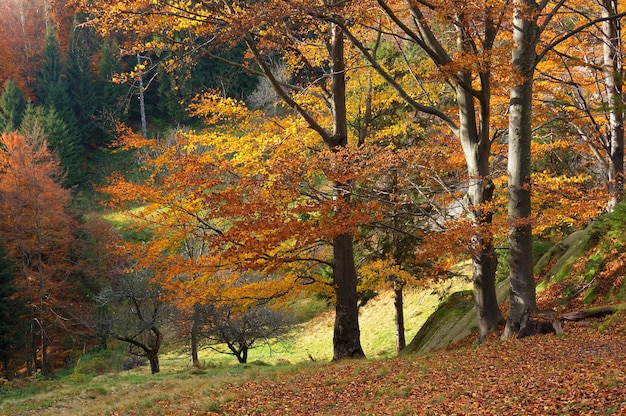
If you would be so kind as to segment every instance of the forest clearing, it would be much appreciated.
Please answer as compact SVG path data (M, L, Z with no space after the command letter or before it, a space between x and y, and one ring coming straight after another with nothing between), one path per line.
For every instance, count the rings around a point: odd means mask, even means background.
M462 415L620 415L626 413L626 349L622 347L626 334L626 316L621 312L608 318L564 324L564 336L548 335L501 341L494 336L478 347L475 343L475 335L452 348L423 355L410 355L397 358L269 365L254 363L243 366L199 369L168 368L166 359L161 374L150 376L148 367L123 373L108 374L91 378L63 379L25 391L23 395L0 404L0 414L8 416L29 415L147 415Z
M0 410L9 414L117 415L252 414L624 414L624 303L626 299L626 204L624 200L625 10L617 0L408 0L197 0L0 0Z

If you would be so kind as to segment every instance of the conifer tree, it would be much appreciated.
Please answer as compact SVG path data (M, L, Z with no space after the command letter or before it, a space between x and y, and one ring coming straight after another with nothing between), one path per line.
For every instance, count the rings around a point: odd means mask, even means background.
M12 79L8 79L4 85L2 94L0 97L0 132L9 132L15 130L19 127L25 108L25 102L24 97L16 81Z
M96 98L94 118L102 134L98 138L97 146L105 146L110 142L112 137L111 132L113 132L117 121L121 121L125 120L122 102L122 99L125 95L124 87L117 83L113 82L116 73L119 69L120 65L120 61L119 57L116 53L117 46L114 42L108 39L104 39L100 48L98 67L94 82L95 84Z
M85 30L81 30L78 26L74 26L70 34L67 67L68 93L71 103L71 107L80 128L81 143L86 147L94 147L99 140L95 137L100 134L94 119L94 115L98 104L96 93L93 73L91 67L91 57L89 51L89 33Z
M65 186L71 186L78 183L82 174L80 170L82 149L75 136L71 134L66 123L59 116L54 107L47 108L41 107L35 107L29 104L27 106L19 129L22 134L27 135L34 132L41 132L47 139L50 149L58 156L62 171L65 177L63 184Z
M80 171L80 161L83 156L84 150L81 145L81 137L77 119L72 106L71 98L68 92L68 85L60 55L58 42L53 32L48 32L39 82L39 88L38 97L41 103L48 111L46 117L59 118L65 125L66 133L63 137L49 138L50 146L60 157L62 166L65 170L67 175L64 186L72 186L80 183L83 175ZM56 125L56 121L48 121L52 125Z
M26 329L21 327L22 323L21 317L23 312L23 305L16 300L14 296L16 291L14 284L13 268L7 254L6 248L3 243L0 243L0 362L5 377L10 376L10 362L14 359L24 340L22 334L26 333Z

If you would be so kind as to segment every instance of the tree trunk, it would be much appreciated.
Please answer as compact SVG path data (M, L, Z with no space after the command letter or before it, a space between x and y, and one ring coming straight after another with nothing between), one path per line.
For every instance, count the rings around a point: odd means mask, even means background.
M351 234L341 234L333 240L334 264L333 277L336 300L336 314L334 328L333 344L334 350L333 361L345 358L365 356L360 343L360 332L358 318L358 313L357 277L353 251L353 238Z
M394 283L394 304L395 312L396 334L396 353L400 354L401 350L406 347L405 328L404 322L403 307L403 285Z
M473 96L460 85L457 88L457 97L459 108L459 137L467 164L468 178L468 185L467 196L474 228L470 250L472 254L473 272L473 289L479 332L478 342L482 342L490 331L496 328L503 319L499 308L495 286L497 259L489 229L492 221L492 213L490 209L485 212L485 204L492 201L494 190L494 186L491 180L489 160L490 154L490 143L488 123L489 118L488 97L485 98L486 102L481 108L481 120L484 120L479 133L476 123L476 109ZM471 84L471 78L469 74L458 74L466 83ZM489 95L487 90L484 95Z
M354 257L353 240L352 234L343 234L333 238L333 250L334 260L333 277L336 299L336 311L333 341L333 360L351 357L365 357L360 342L360 331L358 319L357 275ZM344 45L343 31L340 26L330 23L330 55L332 62L331 84L332 100L333 131L332 140L328 144L331 148L335 149L347 146L348 131L346 101L346 91ZM350 198L349 193L344 191L337 183L335 187L335 198Z
M510 310L503 338L507 338L514 332L519 331L523 316L536 311L536 291L533 272L531 211L531 156L530 152L532 136L531 123L533 83L534 70L537 57L535 49L537 44L538 28L532 12L537 8L533 0L514 0L515 8L513 20L513 30L514 48L512 54L513 67L523 81L511 88L509 114L508 190L510 294Z
M607 103L609 114L609 136L607 141L610 145L607 176L609 197L607 211L612 212L616 205L622 200L624 184L624 137L623 114L624 105L623 98L623 78L621 44L621 31L619 19L610 19L602 22L603 60L603 71L607 97ZM602 0L600 4L602 9L602 17L608 19L617 15L617 0Z
M151 372L152 374L156 374L160 372L160 365L158 353L158 349L147 349L145 352L150 364Z
M139 70L139 80L138 78L139 85L139 96L140 108L141 128L143 138L147 137L147 127L145 105L144 89L143 76L143 70ZM141 57L138 52L136 56L137 58L137 65L140 66L141 64Z
M193 308L192 325L190 333L190 347L191 363L192 367L199 368L201 367L198 355L198 343L200 332L200 311L198 305L194 305Z

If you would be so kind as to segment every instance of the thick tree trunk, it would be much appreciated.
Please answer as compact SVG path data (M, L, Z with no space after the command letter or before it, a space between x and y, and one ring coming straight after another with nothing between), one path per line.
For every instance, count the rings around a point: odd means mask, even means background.
M406 346L405 330L403 308L403 285L399 284L394 284L394 303L395 313L396 335L396 353L400 354L401 350L405 348Z
M334 261L333 278L336 300L336 311L333 341L333 360L351 357L365 357L360 342L360 332L358 316L357 276L354 255L352 234L343 234L333 238L333 247ZM330 56L332 61L331 88L332 95L333 131L332 139L328 146L335 149L346 146L348 133L346 101L345 93L346 89L344 47L344 37L342 29L337 24L330 24ZM336 198L350 198L349 194L342 190L340 186L335 187Z
M530 151L532 135L531 124L533 81L534 70L537 57L535 50L537 43L538 28L535 19L530 12L536 8L535 2L531 0L516 0L513 27L514 49L512 55L513 66L517 74L522 77L522 81L511 89L509 113L508 191L510 294L510 310L503 338L507 338L514 332L519 331L523 316L536 311L536 293L533 270L531 211L531 156Z
M151 372L152 374L156 374L160 372L160 365L158 353L158 350L153 349L149 349L145 351L145 352L150 364Z
M622 200L624 184L624 137L623 114L624 109L623 92L623 77L621 43L621 27L618 19L603 20L602 27L603 52L603 69L609 115L609 122L608 141L610 145L607 178L608 182L609 200L607 206L607 211L612 212L615 206ZM602 9L602 17L608 19L617 14L617 0L602 0L600 4Z
M468 173L468 184L467 197L474 228L470 250L472 254L473 272L473 287L479 332L478 342L482 342L488 333L495 328L503 319L498 303L495 287L497 258L493 245L492 238L488 229L492 221L492 213L489 209L485 210L485 204L492 201L494 186L490 178L490 139L488 133L488 123L483 123L479 132L476 122L476 109L473 96L459 85L457 91L460 124L459 129L459 136L466 160ZM480 109L488 114L481 114L483 120L489 120L487 105ZM459 74L466 83L471 84L471 77L467 74Z
M334 328L333 344L334 350L333 361L345 358L365 356L360 343L360 333L358 315L357 277L353 249L353 238L351 234L343 234L338 236L333 240L334 266L333 277L336 300L336 314Z

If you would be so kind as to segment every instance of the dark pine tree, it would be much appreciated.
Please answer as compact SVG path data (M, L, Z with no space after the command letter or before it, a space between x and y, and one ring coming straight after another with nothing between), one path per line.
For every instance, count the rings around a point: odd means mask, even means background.
M16 291L14 285L13 269L4 244L0 243L0 363L3 377L11 377L16 371L16 361L20 361L18 358L19 353L23 348L25 341L24 334L28 334L28 330L23 325L28 321L23 318L25 311L24 305L15 297Z
M47 139L50 150L58 156L61 166L65 178L63 182L63 186L71 186L77 184L81 171L82 155L83 149L79 142L71 134L64 120L60 118L54 107L35 107L29 104L26 108L19 131L28 136L29 132L42 131Z
M8 79L4 84L2 93L0 96L0 132L9 132L18 129L24 112L26 104L23 94L16 81L12 79Z
M47 36L42 65L39 78L38 98L40 102L46 109L55 111L54 117L61 118L68 132L64 138L58 137L55 143L52 137L48 137L51 148L59 155L62 168L66 171L66 178L63 186L72 186L82 183L83 175L81 171L81 162L84 156L84 148L81 143L81 136L78 121L74 112L71 98L68 91L69 87L67 80L67 76L64 72L57 40L53 32L49 32Z
M88 29L75 25L70 32L67 68L68 92L75 117L80 129L81 143L86 148L95 148L101 140L100 136L103 134L96 123L95 116L98 105L94 75L92 70L90 50L94 50L91 42L92 36Z

